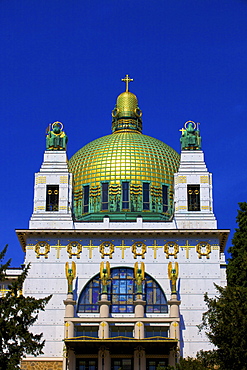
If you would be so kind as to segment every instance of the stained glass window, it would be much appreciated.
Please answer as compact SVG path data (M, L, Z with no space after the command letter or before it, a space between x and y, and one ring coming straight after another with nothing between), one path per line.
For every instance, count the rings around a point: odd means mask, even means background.
M97 276L90 281L83 290L80 296L79 301L78 308L78 312L99 312L99 305L98 305L100 289L100 285L99 276Z
M134 311L135 288L134 277L134 272L132 268L113 268L111 271L111 282L108 286L108 300L111 302L110 309L112 313L133 313ZM143 298L146 302L145 309L147 313L167 313L168 311L166 296L157 282L147 274L145 274L144 289L144 296ZM90 281L82 291L79 299L78 308L78 312L99 312L99 308L98 301L100 297L101 286L99 277L99 273Z

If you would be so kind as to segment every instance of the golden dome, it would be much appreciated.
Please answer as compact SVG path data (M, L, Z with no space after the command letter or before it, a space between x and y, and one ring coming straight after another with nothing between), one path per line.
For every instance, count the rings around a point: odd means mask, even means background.
M145 181L150 184L151 195L154 202L153 207L153 212L159 212L162 194L162 185L166 185L169 189L172 203L173 185L173 174L178 171L179 161L179 156L177 152L163 142L159 140L132 130L121 131L117 131L113 134L102 137L91 142L78 151L69 161L69 170L73 173L74 187L74 198L80 197L84 185L90 185L90 193L99 204L99 210L100 212L101 192L101 185L105 182L109 183L109 189L113 194L121 196L121 183L126 180L130 185L130 191L134 194L142 194L142 185ZM142 210L137 207L135 211Z
M143 181L151 182L153 186L161 186L161 184L173 184L173 174L177 171L179 162L179 156L177 152L167 145L159 140L139 133L126 130L102 137L91 142L78 151L69 161L69 166L70 170L74 175L74 187L75 191L79 190L83 184L89 184L94 187L99 186L101 182L109 181L115 184L119 184L124 180L128 180L135 184L139 184Z
M73 174L74 215L77 220L89 219L96 220L103 217L102 212L108 211L111 219L134 219L140 212L144 218L155 219L169 219L173 212L173 177L179 166L179 156L177 152L160 140L142 134L142 113L138 105L137 97L132 93L128 91L128 84L130 80L128 74L124 80L126 84L126 91L119 95L114 109L112 113L112 134L102 137L91 142L78 151L69 161L69 169Z

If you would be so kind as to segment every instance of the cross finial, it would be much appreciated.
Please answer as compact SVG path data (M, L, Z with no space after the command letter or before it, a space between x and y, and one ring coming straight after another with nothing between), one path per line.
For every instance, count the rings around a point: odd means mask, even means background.
M128 90L128 86L129 82L132 82L134 80L128 77L130 76L127 74L124 79L121 80L124 81L126 84L126 92L130 91Z

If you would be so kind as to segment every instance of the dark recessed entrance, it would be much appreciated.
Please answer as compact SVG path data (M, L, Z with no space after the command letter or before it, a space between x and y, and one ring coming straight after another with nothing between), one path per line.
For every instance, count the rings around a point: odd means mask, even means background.
M77 359L76 366L76 370L98 370L98 359Z
M112 359L111 362L111 370L132 370L133 368L133 366L132 359Z
M168 359L147 359L146 362L147 366L146 367L147 370L156 370L158 366L165 367L168 365Z

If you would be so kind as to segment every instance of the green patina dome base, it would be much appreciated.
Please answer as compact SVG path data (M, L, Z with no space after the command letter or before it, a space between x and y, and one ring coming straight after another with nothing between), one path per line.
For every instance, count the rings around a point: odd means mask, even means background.
M157 221L167 221L171 219L171 215L165 214L166 213L144 212L127 212L121 211L123 212L102 212L88 213L81 216L77 221L103 221L104 217L108 217L110 221L130 221L134 222L136 221L138 217L140 217L145 221L150 221L148 222Z

